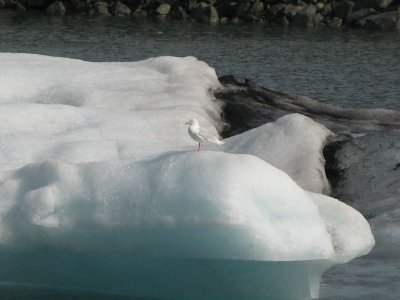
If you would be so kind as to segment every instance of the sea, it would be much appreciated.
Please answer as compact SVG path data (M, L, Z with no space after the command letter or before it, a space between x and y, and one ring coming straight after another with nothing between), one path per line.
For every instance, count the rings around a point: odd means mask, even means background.
M311 97L320 101L344 107L366 107L395 109L400 110L400 32L368 31L359 29L305 28L282 27L270 24L231 24L211 25L187 22L177 22L159 19L149 20L138 20L120 17L91 17L84 15L52 17L40 12L19 13L0 9L0 52L31 53L80 59L90 61L136 61L158 56L193 56L206 62L215 69L218 75L234 75L239 80L249 79L267 88ZM347 264L338 265L325 273L321 281L320 299L384 299L400 299L400 251L390 249L390 255L373 254L356 259ZM9 299L107 299L107 296L88 293L73 294L69 291L46 290L47 296L39 290L27 293L3 281L0 285L0 291L8 290Z
M247 78L267 88L311 97L326 102L347 107L400 108L400 32L367 31L354 29L310 28L311 29L285 27L268 24L231 24L211 25L187 22L159 20L138 20L120 17L96 17L80 16L50 17L42 13L19 13L2 10L0 14L0 52L22 52L74 58L92 61L135 61L157 56L194 56L206 62L215 69L218 75L234 75L241 80Z

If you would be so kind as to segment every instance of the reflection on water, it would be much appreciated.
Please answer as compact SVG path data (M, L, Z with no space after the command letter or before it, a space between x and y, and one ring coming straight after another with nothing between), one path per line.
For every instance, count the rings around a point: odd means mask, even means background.
M43 249L20 251L1 249L0 256L0 299L5 295L19 299L33 299L37 295L42 295L44 299L82 299L130 299L135 300L144 299L215 300L259 300L263 299L274 300L304 300L319 294L320 275L333 263L328 260L268 261L229 259L206 259L160 256L115 255L95 253L81 253L69 251Z
M310 96L321 100L346 106L386 107L400 109L400 36L399 32L369 32L358 30L336 30L327 28L311 29L286 28L263 24L219 25L215 26L193 23L154 21L138 21L131 18L92 18L84 16L49 17L41 13L34 15L19 14L8 11L0 11L0 52L25 52L77 58L92 61L134 61L162 55L185 56L191 55L205 61L215 68L219 75L234 74L240 78L248 78L264 86L272 89Z

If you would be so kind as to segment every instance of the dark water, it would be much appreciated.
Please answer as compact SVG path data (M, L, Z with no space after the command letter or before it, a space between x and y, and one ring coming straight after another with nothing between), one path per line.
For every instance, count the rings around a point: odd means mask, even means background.
M90 18L83 16L51 17L41 14L31 15L0 11L0 52L24 52L76 58L92 61L134 61L162 55L185 56L194 56L205 61L215 68L219 75L234 74L241 78L248 78L264 86L272 89L310 96L320 100L349 107L361 106L370 107L400 108L400 32L370 32L358 30L336 30L327 28L311 29L286 28L263 24L220 25L216 26L189 23L157 21L136 21L130 18Z
M357 30L307 29L273 27L267 24L220 25L216 26L176 22L140 22L127 18L91 18L80 16L59 18L49 17L39 13L35 15L18 14L7 11L0 11L0 52L24 52L76 58L92 61L134 61L162 55L186 56L191 55L205 61L215 68L219 75L233 74L241 78L249 78L268 88L300 94L343 106L383 107L400 109L400 34L396 32L370 32ZM321 299L399 299L400 295L400 267L398 258L377 259L367 257L357 259L348 264L336 267L323 277L321 287ZM25 292L18 287L0 286L4 299L55 299L88 299L105 299L109 296L86 292L72 293L47 290L45 298L42 290Z

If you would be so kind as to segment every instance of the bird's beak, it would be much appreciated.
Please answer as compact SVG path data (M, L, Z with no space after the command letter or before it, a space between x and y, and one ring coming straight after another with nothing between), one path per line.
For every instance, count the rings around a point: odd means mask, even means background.
M190 125L190 123L188 122L186 122L185 125Z

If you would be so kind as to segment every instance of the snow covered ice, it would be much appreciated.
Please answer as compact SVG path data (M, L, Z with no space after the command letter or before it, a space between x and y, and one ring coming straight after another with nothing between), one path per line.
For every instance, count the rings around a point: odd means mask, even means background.
M0 55L0 160L2 167L0 174L0 261L4 267L0 272L0 281L46 286L60 284L69 287L153 297L184 299L261 299L267 297L317 297L320 274L328 267L367 253L375 243L368 223L358 212L333 198L319 194L330 190L324 171L321 150L327 138L333 135L329 130L302 115L288 115L279 120L226 140L220 149L207 145L203 151L196 153L184 122L195 117L205 129L217 137L222 124L219 103L213 100L210 91L220 86L214 70L206 64L193 58L160 57L132 63L98 63L26 54L4 54ZM86 255L86 268L77 273L114 273L116 284L111 288L101 280L73 281L65 280L78 271L68 269L75 256ZM41 249L64 250L58 255L51 252L42 266L44 271L32 277L28 270L15 277L14 268L30 270L36 260L43 261ZM212 269L220 280L225 280L230 288L208 287ZM161 275L158 281L151 277L153 271ZM128 265L121 274L114 268ZM53 268L64 268L64 272L56 272ZM174 286L184 279L186 284ZM69 267L62 265L63 257Z
M334 137L334 133L329 130L325 127L300 114L293 114L284 116L276 121L248 131L235 137L230 138L225 146L225 151L231 153L245 153L254 155L264 160L287 173L299 185L306 190L318 193L328 194L331 188L325 174L324 165L325 161L322 154L322 150L328 138Z

